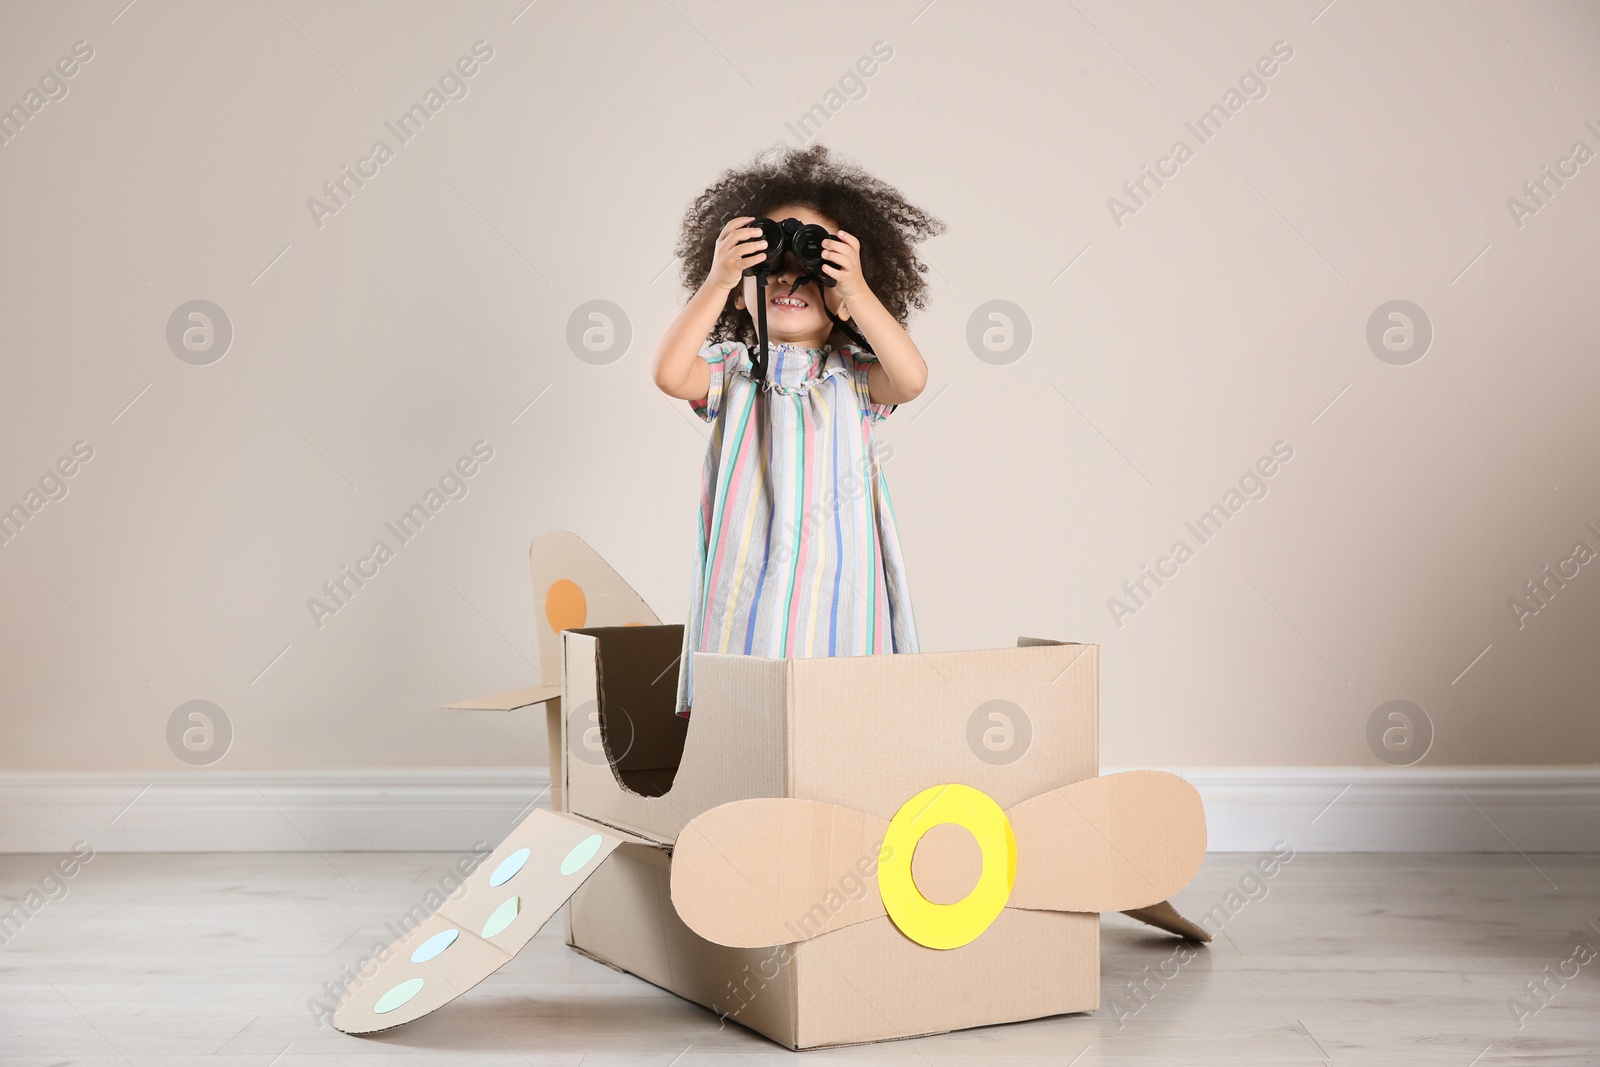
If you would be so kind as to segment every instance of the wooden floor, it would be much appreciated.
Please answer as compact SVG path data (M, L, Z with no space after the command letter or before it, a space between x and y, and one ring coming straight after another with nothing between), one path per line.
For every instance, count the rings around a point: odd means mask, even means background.
M558 918L512 962L462 999L410 1025L372 1038L350 1037L314 1021L306 1002L426 892L454 857L435 854L255 854L97 855L0 950L0 1067L79 1065L290 1067L298 1065L656 1065L806 1063L1141 1065L1222 1064L1475 1064L1600 1064L1600 957L1561 986L1547 978L1545 1003L1529 998L1524 983L1567 969L1580 942L1600 951L1600 857L1564 855L1298 855L1263 884L1246 877L1253 856L1215 853L1177 902L1188 914L1200 915L1242 886L1240 907L1211 946L1139 1002L1126 994L1128 980L1159 971L1176 943L1117 915L1104 918L1102 1010L887 1044L796 1054L641 981L574 954L563 945ZM0 896L15 902L37 885L53 857L0 855ZM1520 1021L1510 1004L1527 997Z

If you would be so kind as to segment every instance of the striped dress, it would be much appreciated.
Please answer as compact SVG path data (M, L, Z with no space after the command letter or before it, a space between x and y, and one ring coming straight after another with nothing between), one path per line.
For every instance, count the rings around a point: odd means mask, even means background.
M715 342L700 351L711 371L708 396L690 405L712 428L703 469L697 539L676 702L677 714L688 715L693 697L693 652L715 652L786 658L917 652L918 638L892 506L872 428L897 406L871 402L866 376L875 356L854 346L814 348L770 343L766 387L752 381L750 351L740 342Z

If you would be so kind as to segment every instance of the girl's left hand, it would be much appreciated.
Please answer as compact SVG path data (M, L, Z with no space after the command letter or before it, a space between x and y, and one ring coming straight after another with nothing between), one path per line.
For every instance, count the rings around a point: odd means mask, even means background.
M828 239L821 242L825 258L821 269L836 281L835 289L843 300L848 301L867 292L868 288L861 272L859 257L860 243L856 237L841 229L838 233L838 240Z

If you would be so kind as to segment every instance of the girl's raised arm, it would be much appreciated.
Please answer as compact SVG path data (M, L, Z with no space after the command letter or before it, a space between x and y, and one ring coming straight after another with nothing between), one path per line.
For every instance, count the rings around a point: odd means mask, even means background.
M868 371L869 395L874 403L896 405L916 399L926 386L927 368L919 349L893 315L871 291L862 275L859 258L860 242L855 236L841 229L836 239L826 239L821 243L828 257L821 269L836 280L836 288L860 331L871 345L877 360Z
M767 247L759 228L746 225L754 216L744 216L730 220L719 234L711 268L706 279L664 333L653 356L652 373L655 385L668 396L691 401L706 398L710 383L710 368L698 354L726 304L727 293L739 285L745 268L759 261Z

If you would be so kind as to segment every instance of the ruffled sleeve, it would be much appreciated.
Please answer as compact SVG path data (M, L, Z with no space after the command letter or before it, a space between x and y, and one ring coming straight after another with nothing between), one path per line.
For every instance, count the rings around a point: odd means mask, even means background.
M714 422L720 413L727 375L731 369L747 357L744 343L736 342L710 342L702 349L698 357L707 361L710 371L710 378L707 395L703 399L688 401L694 413L707 422Z
M862 414L874 423L880 422L890 414L899 405L878 403L871 401L868 379L870 367L878 362L877 356L853 345L843 345L839 351L851 373Z

